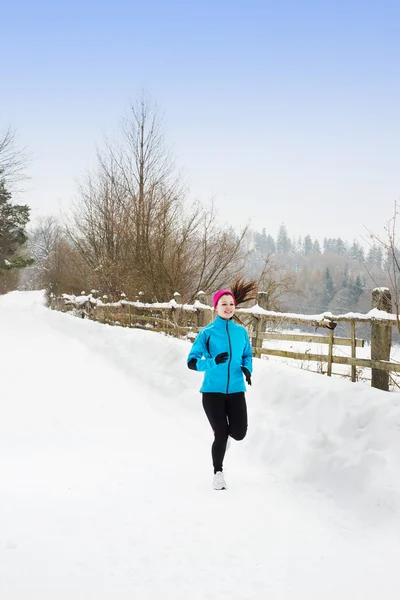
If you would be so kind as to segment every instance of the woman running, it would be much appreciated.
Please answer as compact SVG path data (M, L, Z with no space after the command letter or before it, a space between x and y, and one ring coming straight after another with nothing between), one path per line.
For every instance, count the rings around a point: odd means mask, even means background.
M200 390L204 409L214 433L214 440L212 446L212 458L214 470L213 487L217 490L227 489L223 471L223 462L227 445L228 436L236 440L242 440L246 435L248 423L245 394L246 388L244 380L251 386L252 360L252 352L246 328L233 320L236 306L250 299L256 288L256 281L245 284L239 279L231 289L218 290L213 297L215 318L213 322L201 329L188 356L187 363L189 369L204 372L203 383Z

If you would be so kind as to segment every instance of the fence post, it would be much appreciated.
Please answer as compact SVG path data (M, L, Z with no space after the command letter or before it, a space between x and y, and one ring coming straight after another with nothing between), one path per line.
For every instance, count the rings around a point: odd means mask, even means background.
M262 335L266 327L266 323L265 318L253 316L252 319L252 325L253 335L251 343L253 349L253 353L255 357L260 358L262 353L260 351L262 347L263 339ZM258 292L257 297L257 304L263 309L267 310L268 304L268 294L265 292Z
M327 374L330 378L332 374L332 362L333 354L334 334L334 329L330 329L329 332L330 337L329 340L328 355Z
M390 361L392 331L392 327L390 326L373 323L371 327L371 360L381 360ZM372 292L372 307L390 313L392 312L391 294L388 288L375 288ZM372 368L371 386L385 391L389 391L389 372Z
M126 295L123 291L120 295L120 301L122 317L122 321L121 325L124 326L128 325L127 324L127 299Z
M197 325L200 329L212 321L212 311L207 309L197 309ZM198 301L202 304L207 305L207 297L204 292L200 291L197 295Z
M172 308L172 321L174 322L175 326L173 333L174 336L177 337L179 336L179 330L181 311L179 311L179 308L173 307ZM181 295L178 291L174 292L174 299L177 305L181 305L182 303Z
M86 301L85 306L85 308L89 319L93 318L92 317L91 312L92 307L91 306L90 298Z
M353 320L350 325L351 325L351 354L352 358L356 358L356 332L355 321ZM354 382L356 381L356 366L352 364L351 369L351 381Z

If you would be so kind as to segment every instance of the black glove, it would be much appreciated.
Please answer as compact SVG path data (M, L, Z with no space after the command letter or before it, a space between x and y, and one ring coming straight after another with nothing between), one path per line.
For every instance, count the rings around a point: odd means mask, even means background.
M197 360L196 358L192 358L187 364L187 365L189 369L197 371Z
M224 352L219 354L215 357L215 361L217 365L223 363L225 363L228 359L228 352Z
M247 383L248 385L252 385L251 380L251 374L247 368L242 366L241 368L244 375Z

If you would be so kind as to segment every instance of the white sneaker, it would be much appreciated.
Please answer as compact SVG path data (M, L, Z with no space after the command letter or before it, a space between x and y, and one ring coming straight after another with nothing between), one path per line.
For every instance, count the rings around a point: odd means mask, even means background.
M214 489L217 490L222 490L227 489L227 486L224 477L223 473L219 470L218 472L214 474L213 485Z
M231 444L231 436L228 436L227 441L226 447L226 451L228 450Z

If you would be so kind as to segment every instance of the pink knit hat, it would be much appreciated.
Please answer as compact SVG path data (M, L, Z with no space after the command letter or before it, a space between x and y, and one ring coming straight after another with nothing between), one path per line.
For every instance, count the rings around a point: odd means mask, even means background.
M233 299L236 306L236 300L233 294L230 290L224 289L223 290L219 290L214 294L213 299L214 310L216 310L217 305L220 298L224 295L230 295Z

